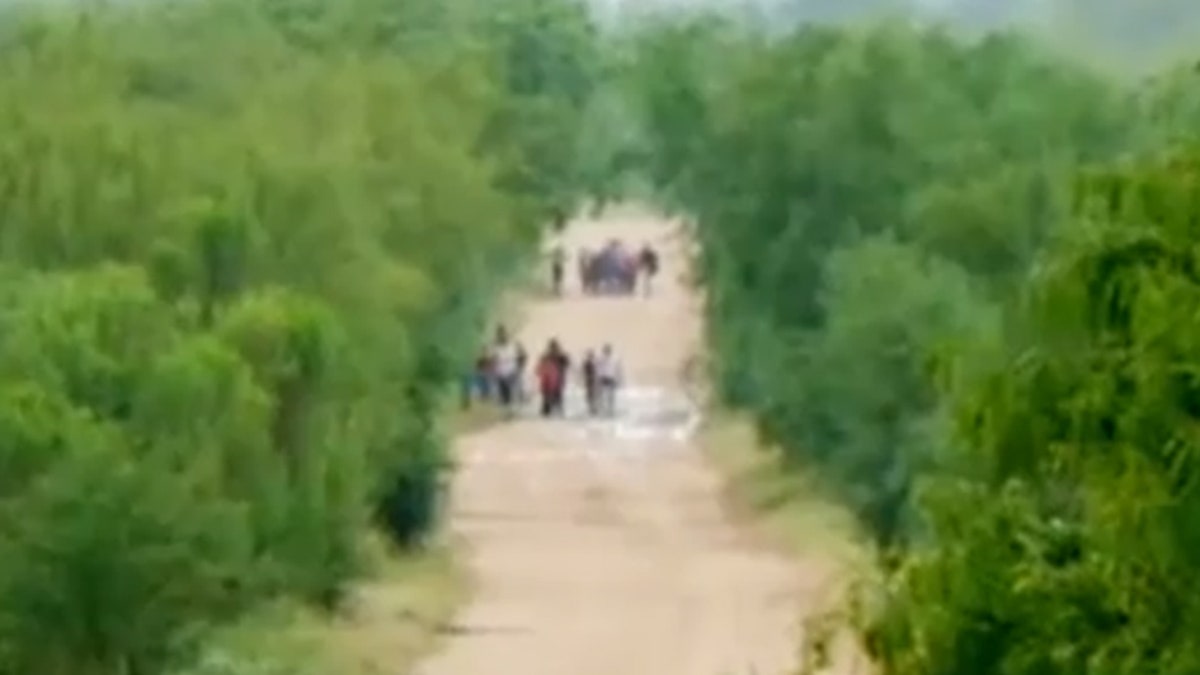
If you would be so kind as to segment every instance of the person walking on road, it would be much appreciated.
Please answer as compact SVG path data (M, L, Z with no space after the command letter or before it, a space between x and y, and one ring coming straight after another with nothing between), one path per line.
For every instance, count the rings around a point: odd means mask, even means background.
M525 383L526 371L528 364L528 354L522 342L516 340L516 376L514 382L514 398L517 405L522 407L527 401L528 397L527 388Z
M563 288L565 271L565 267L567 260L567 255L564 249L561 245L556 245L551 252L551 285L553 293L558 296L563 295Z
M599 413L598 366L595 350L588 349L582 363L582 372L587 410L589 415L594 416Z
M638 265L642 273L642 287L644 295L649 296L652 292L653 281L659 270L659 260L657 252L646 242L640 251L639 256Z
M497 393L500 405L507 413L511 414L515 412L518 401L522 360L522 348L510 338L506 327L501 325L497 329L492 351L493 364Z
M605 344L602 349L596 366L600 404L600 408L604 415L614 416L616 412L616 398L617 390L621 386L623 378L622 366L619 359L610 344Z
M565 389L570 360L568 356L556 340L552 338L541 356L537 368L537 375L541 397L541 413L543 417L549 417L553 415L561 416L564 411L564 400L563 393Z
M591 295L594 291L594 257L591 251L586 248L580 248L577 253L577 271L581 290L586 294Z
M464 381L463 399L462 403L463 409L468 409L477 401L484 401L489 400L492 394L493 372L493 362L491 350L482 347Z

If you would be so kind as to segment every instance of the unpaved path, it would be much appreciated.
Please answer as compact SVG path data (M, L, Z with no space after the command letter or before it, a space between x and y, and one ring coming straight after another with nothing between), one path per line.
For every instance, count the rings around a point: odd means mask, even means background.
M637 388L624 424L603 426L570 419L549 422L526 417L461 439L451 528L467 542L476 589L473 601L457 619L443 649L419 668L420 675L779 675L790 672L797 648L799 599L806 590L794 565L754 544L722 513L719 481L690 441L679 439L687 430L687 407L680 403L682 366L701 335L698 303L677 278L684 265L673 225L652 216L625 215L575 223L563 235L569 253L617 237L634 244L653 240L663 253L663 273L652 298L582 298L570 273L566 298L529 303L520 336L533 355L553 336L575 355L608 340L623 356L628 380Z

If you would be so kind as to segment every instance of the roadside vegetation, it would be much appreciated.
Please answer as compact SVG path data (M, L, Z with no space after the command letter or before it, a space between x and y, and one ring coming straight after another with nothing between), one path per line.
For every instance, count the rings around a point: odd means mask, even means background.
M736 440L770 449L761 461L725 456L735 492L795 533L814 515L809 494L836 501L879 564L867 596L848 599L859 638L885 675L1190 675L1200 671L1200 564L1198 274L1200 79L1188 64L1121 79L1027 33L975 27L971 37L931 23L893 19L842 25L735 19L709 12L644 16L598 29L574 0L240 0L188 0L166 3L9 5L0 14L0 565L0 675L213 675L362 673L411 661L464 590L436 533L451 424L445 407L504 291L520 283L545 228L588 202L650 197L691 219L700 250L695 270L706 291L712 386L721 405L737 412ZM1128 24L1129 16L1102 2L1088 17Z
M7 6L0 26L0 370L0 673L52 675L151 675L162 673L356 672L290 653L291 665L272 662L264 624L308 613L325 649L342 615L353 614L364 575L389 576L375 567L371 533L381 531L394 549L429 554L383 563L408 572L387 591L419 593L451 585L434 529L447 460L443 402L471 357L494 301L534 255L542 228L571 209L583 193L574 144L593 83L587 52L593 33L580 6L564 2L509 2L503 11L474 0L343 1L191 0L185 2ZM446 598L396 600L435 610Z
M811 496L832 497L853 514L882 572L864 594L846 599L854 630L883 673L894 675L1010 675L1188 673L1200 670L1200 606L1192 592L1200 512L1195 373L1200 365L1193 342L1200 193L1195 70L1170 68L1140 80L1119 79L1016 30L965 37L947 26L890 20L842 26L808 23L789 28L701 13L643 20L623 35L626 90L643 123L640 166L664 201L692 218L701 248L696 268L706 289L711 370L717 401L752 420L763 462L725 462L744 501L804 541L820 530L796 515Z

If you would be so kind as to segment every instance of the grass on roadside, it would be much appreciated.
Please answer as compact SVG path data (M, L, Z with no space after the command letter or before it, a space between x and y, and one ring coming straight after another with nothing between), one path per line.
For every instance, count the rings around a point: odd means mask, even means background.
M343 608L333 616L288 600L270 604L208 639L199 664L175 675L399 675L410 672L419 660L435 650L446 625L469 596L470 584L466 570L460 566L453 543L437 539L418 551L400 552L381 533L372 533L363 540L368 568ZM502 412L494 405L478 404L461 411L455 398L448 395L442 424L451 438L480 430L502 420Z
M870 565L869 551L851 514L822 492L811 476L790 467L784 467L779 449L762 446L749 420L744 416L727 412L713 412L705 424L700 437L702 449L724 480L728 505L734 515L763 536L766 541L796 558L829 560L842 569L861 571Z
M356 588L346 610L334 618L292 608L283 621L264 626L264 633L272 634L295 654L303 655L295 670L284 671L289 675L395 675L409 672L421 658L435 650L445 627L470 595L470 581L456 554L456 546L442 538L418 552L399 552L380 535L371 537L366 544L373 569ZM442 418L445 431L452 438L479 431L503 421L505 415L500 407L484 402L463 410L454 396L449 398Z
M320 626L318 632L332 667L329 673L340 675L365 675L406 673L422 657L431 652L440 638L444 627L467 598L469 585L464 569L457 564L453 547L448 543L431 544L428 549L418 554L399 554L381 545L380 563L377 574L357 588L356 599L345 614Z
M447 414L447 428L450 433L455 436L470 434L486 429L505 420L505 413L499 406L485 402L476 402L466 409L457 406Z
M465 599L469 588L463 570L455 564L449 544L435 544L422 553L400 554L374 538L369 544L374 553L375 573L357 587L345 610L333 617L288 602L269 606L213 637L199 665L178 675L391 675L409 672L418 660L432 651L440 638L442 629Z

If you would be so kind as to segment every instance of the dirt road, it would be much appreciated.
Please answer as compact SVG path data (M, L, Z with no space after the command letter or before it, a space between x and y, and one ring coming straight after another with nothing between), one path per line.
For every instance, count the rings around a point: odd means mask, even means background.
M421 665L421 675L784 675L795 661L800 575L785 560L751 543L721 512L718 480L688 438L696 414L683 395L680 370L701 336L697 302L676 278L684 265L673 225L653 217L628 214L572 224L563 237L571 255L582 245L595 246L615 237L636 244L653 240L663 253L663 272L652 297L597 298L581 296L570 273L566 298L531 302L525 309L521 338L533 354L554 336L574 355L608 341L622 354L631 388L618 421L602 425L579 419L548 421L525 418L460 439L452 529L467 542L476 588L472 602L457 620L443 650Z

